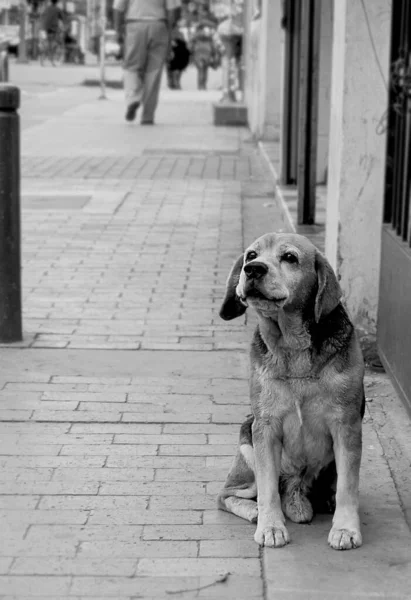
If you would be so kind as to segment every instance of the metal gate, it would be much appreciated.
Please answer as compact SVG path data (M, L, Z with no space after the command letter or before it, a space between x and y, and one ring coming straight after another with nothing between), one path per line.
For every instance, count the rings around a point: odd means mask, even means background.
M391 46L391 64L389 88L388 126L385 186L384 224L382 234L382 246L378 325L378 345L381 358L387 370L391 375L406 403L411 409L411 370L410 366L411 346L411 222L410 199L411 159L411 8L409 0L393 0L392 11Z

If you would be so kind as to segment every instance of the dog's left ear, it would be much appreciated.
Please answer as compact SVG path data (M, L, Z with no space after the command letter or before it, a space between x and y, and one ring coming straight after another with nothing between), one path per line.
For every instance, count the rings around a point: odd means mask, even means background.
M244 260L244 256L243 254L237 258L230 272L226 286L226 292L219 314L223 320L231 320L245 313L247 307L241 302L236 292L236 288L238 284Z
M325 257L320 252L316 252L315 266L317 274L318 288L317 294L315 300L315 305L314 309L315 321L318 323L321 318L329 314L337 307L341 300L342 292L333 269Z

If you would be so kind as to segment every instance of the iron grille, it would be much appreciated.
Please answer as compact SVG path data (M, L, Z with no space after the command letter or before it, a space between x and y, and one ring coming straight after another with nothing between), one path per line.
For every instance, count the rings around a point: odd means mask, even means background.
M389 89L387 152L385 188L384 222L390 224L398 236L411 246L410 182L411 174L411 11L409 0L394 0L392 14L391 51L391 63Z

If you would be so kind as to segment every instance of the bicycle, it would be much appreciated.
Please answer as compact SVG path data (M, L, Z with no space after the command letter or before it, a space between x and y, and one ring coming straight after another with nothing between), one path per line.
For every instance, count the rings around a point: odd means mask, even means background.
M65 53L63 31L53 32L40 31L39 38L39 61L42 66L44 63L45 59L49 59L52 65L60 64L63 62Z

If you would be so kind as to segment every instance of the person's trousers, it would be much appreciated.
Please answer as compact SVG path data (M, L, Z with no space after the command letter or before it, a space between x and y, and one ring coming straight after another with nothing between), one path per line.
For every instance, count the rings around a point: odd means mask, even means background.
M166 23L161 21L138 21L126 23L124 58L124 87L127 106L135 102L141 103L143 107L141 122L152 122L158 102L162 71L167 57L169 46L169 35Z
M197 86L199 90L205 90L207 85L208 73L208 66L206 63L200 62L197 66Z

